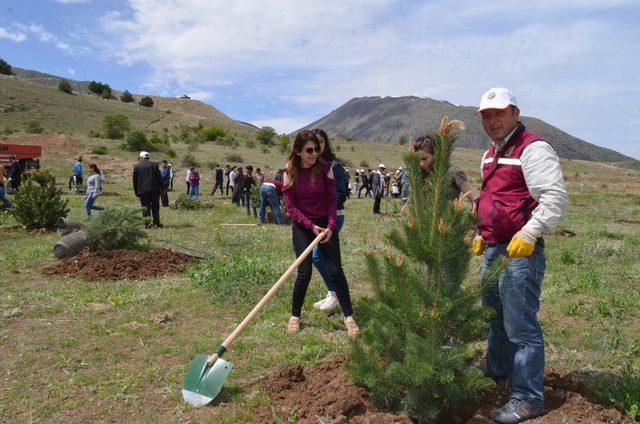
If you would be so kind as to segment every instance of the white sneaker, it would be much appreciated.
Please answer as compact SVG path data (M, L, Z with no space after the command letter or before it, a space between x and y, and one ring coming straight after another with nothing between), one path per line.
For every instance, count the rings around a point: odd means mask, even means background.
M339 302L337 296L332 291L331 293L324 301L320 306L319 309L323 311L331 309L339 305Z
M313 307L317 308L321 308L322 304L326 301L330 300L335 294L332 292L328 292L326 297L318 301L313 304Z

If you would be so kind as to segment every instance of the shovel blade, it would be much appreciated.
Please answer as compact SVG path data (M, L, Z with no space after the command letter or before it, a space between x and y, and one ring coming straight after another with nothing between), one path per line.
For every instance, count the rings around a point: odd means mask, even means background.
M185 376L182 391L184 400L195 407L200 407L209 403L217 396L233 367L232 363L220 358L211 366L206 363L210 356L206 354L198 354L193 359Z

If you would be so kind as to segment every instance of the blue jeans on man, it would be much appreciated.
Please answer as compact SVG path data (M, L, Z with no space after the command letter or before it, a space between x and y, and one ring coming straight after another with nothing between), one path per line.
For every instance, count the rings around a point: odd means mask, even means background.
M545 361L542 329L536 316L539 309L541 286L546 266L546 259L544 251L544 241L540 238L531 257L508 259L508 267L502 272L498 281L483 296L483 305L494 309L496 313L490 322L491 326L487 345L487 372L490 377L497 378L512 377L511 397L528 401L531 405L544 406L543 378ZM486 245L483 267L484 273L494 261L501 256L507 256L506 252L507 242L492 246Z
M192 198L199 199L199 184L193 184L189 186L189 190L188 192L189 198L194 199Z
M322 277L327 287L328 291L333 292L335 291L335 287L330 277L325 265L323 257L321 251L317 244L312 251L312 260L318 271ZM337 215L336 222L336 226L335 233L339 233L342 228L343 228L345 219L345 215Z
M12 208L14 206L13 205L9 198L7 197L5 189L3 186L0 186L0 199L8 208Z
M279 201L276 188L274 186L266 184L262 184L260 188L260 196L259 223L265 223L266 210L267 204L270 204L273 210L278 224L284 224L285 220L279 205Z

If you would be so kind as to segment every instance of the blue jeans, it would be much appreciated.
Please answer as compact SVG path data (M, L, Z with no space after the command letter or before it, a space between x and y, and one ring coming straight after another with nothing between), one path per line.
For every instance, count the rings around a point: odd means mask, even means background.
M335 286L333 282L330 277L325 265L323 257L318 245L313 249L312 256L313 263L322 277L327 287L328 291L335 291ZM345 217L344 215L338 215L336 221L336 226L335 233L338 234L343 227L344 223Z
M490 376L495 378L512 377L511 397L525 400L536 406L544 406L543 378L545 361L542 329L536 317L540 304L541 285L546 267L546 259L544 251L544 241L540 238L532 255L526 258L508 259L508 267L503 271L498 280L483 296L483 305L494 309L496 313L490 322L490 330L487 349L487 371ZM485 272L498 256L506 256L507 242L486 247L482 272Z
M12 208L13 206L12 202L9 199L6 194L5 188L2 186L0 186L0 199L7 207Z
M284 224L284 218L281 211L278 198L276 189L275 187L263 184L260 189L260 199L259 222L264 223L265 219L267 203L271 205L272 207L278 224Z
M194 198L194 196L197 200L199 197L199 184L194 184L196 185L190 185L188 194L190 198Z
M91 216L91 210L103 210L104 208L99 206L95 206L94 203L96 199L94 198L92 194L89 194L86 199L84 204L87 216L89 219Z

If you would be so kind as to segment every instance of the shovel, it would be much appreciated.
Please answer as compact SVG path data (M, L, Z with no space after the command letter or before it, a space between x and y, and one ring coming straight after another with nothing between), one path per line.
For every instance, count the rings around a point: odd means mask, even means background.
M239 334L274 295L286 280L287 278L311 252L324 236L323 230L291 265L275 284L236 328L211 355L203 354L197 354L193 359L184 379L182 392L184 400L195 407L201 407L212 401L220 391L233 366L232 363L221 358Z

